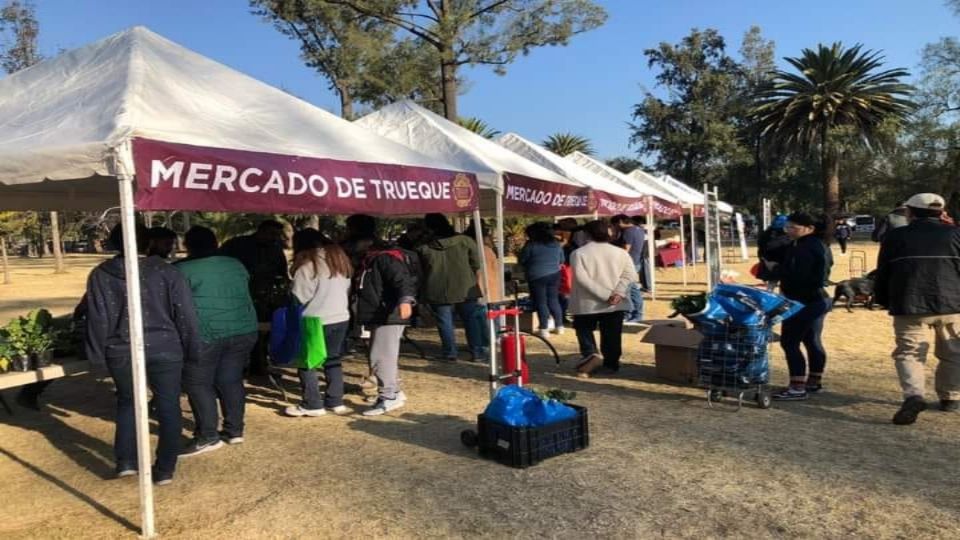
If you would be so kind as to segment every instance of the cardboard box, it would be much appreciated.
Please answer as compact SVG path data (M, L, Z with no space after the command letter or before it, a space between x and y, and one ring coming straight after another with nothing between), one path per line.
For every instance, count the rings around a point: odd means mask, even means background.
M704 336L695 330L686 328L681 320L681 325L671 324L654 324L640 341L654 345L655 365L655 372L659 378L685 385L693 385L697 383L698 375L697 362L698 348Z

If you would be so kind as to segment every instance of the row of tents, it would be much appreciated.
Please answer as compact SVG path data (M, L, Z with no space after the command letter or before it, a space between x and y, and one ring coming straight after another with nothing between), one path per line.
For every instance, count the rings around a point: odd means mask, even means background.
M393 104L352 123L174 43L142 27L135 27L43 62L0 80L0 210L104 210L119 196L123 227L132 231L136 211L171 210L306 214L412 215L433 212L495 216L499 247L503 246L503 217L508 214L561 216L647 215L649 220L702 217L706 195L669 176L655 176L640 170L625 175L586 155L559 156L512 132L492 142L409 101ZM126 264L138 431L143 537L155 535L143 351L139 268ZM133 238L125 238L125 252L130 259L137 253ZM652 237L648 255L654 257Z

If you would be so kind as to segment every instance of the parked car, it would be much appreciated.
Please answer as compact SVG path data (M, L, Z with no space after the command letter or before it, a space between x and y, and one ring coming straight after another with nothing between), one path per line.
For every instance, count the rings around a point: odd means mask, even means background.
M861 233L872 233L874 230L876 225L876 221L874 217L869 215L858 215L853 218L852 228L854 232Z

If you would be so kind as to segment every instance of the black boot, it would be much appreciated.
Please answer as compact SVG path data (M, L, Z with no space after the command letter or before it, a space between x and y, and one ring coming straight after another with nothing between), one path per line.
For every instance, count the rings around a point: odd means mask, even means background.
M906 399L901 406L900 410L893 416L893 423L897 425L909 425L915 423L919 414L927 409L927 404L923 398L919 396L911 396Z

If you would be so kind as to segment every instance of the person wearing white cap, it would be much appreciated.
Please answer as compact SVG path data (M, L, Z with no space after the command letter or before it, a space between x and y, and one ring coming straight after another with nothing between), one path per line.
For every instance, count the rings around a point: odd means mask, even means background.
M913 424L921 412L928 408L924 395L926 353L929 348L929 330L934 330L934 353L940 362L936 371L936 391L940 400L940 409L947 412L960 410L960 228L944 223L941 218L946 206L944 198L931 192L913 195L905 204L910 224L889 231L882 243L878 261L875 288L876 302L884 306L893 317L896 345L893 355L904 397L900 410L893 416L893 423L899 425Z

